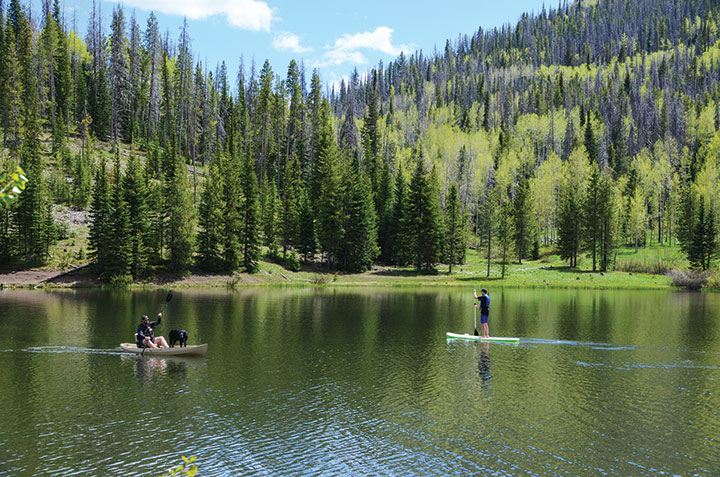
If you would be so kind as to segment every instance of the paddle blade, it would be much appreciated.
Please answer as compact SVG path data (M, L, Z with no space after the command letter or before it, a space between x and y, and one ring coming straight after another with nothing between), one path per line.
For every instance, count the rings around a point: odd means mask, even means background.
M475 336L479 336L479 333L477 329L475 327L474 332L474 334Z
M172 299L173 295L173 290L169 291L166 300L166 305Z

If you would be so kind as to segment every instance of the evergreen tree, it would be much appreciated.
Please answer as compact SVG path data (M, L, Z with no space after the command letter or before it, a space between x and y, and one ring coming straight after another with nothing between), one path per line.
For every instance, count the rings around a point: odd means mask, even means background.
M147 192L145 179L143 176L141 167L134 154L130 158L123 181L123 197L129 213L129 232L130 264L130 273L134 279L140 278L145 272L148 262L148 249L147 245L149 226L149 219L147 201Z
M214 159L220 163L222 182L221 202L223 211L222 241L223 257L225 268L232 271L239 267L241 258L241 249L242 209L243 203L241 178L242 170L241 164L236 154L220 152Z
M407 183L402 172L398 171L395 177L394 193L395 198L391 212L391 220L387 231L388 241L388 255L391 263L399 265L406 265L412 259L410 248L411 231L409 225L409 220L407 216L408 208L408 196Z
M288 249L297 246L300 227L299 223L301 207L300 203L302 186L300 164L297 157L293 156L290 161L286 163L283 178L284 189L281 198L282 201L281 206L281 228L283 248L283 257L285 257Z
M102 274L108 265L110 252L113 243L112 216L112 209L110 189L105 159L101 159L99 166L96 170L90 213L89 244L90 258L95 261L99 273Z
M585 124L585 129L584 144L590 161L597 164L598 160L598 150L595 135L593 130L593 126L589 110L588 110L586 119Z
M332 267L338 257L342 240L344 236L342 202L343 190L339 168L339 152L335 144L330 117L329 105L323 100L319 113L319 127L315 140L315 159L311 185L311 198L312 208L317 215L317 235L321 251L326 257L328 266Z
M199 265L206 270L215 270L219 268L222 261L220 253L220 248L222 237L223 210L222 205L222 171L218 160L210 161L209 174L205 182L205 186L201 194L199 209L199 223L200 229L197 236L199 257Z
M455 264L462 264L465 258L466 240L466 223L458 196L456 184L452 184L446 200L445 221L445 241L444 239L446 261L449 266L449 273L452 273L452 266Z
M261 221L259 205L259 194L257 180L252 160L248 157L244 156L242 160L242 177L241 181L242 191L244 198L243 215L242 220L241 237L243 253L243 264L244 268L247 273L256 273L258 270L258 262L260 258L260 231Z
M416 161L416 167L409 186L406 218L408 222L409 236L410 241L409 245L413 262L418 272L431 272L435 270L435 266L439 261L442 248L442 236L441 219L435 187L433 181L425 167L422 153L420 153Z
M613 212L611 187L606 174L600 172L597 165L593 165L584 201L582 226L585 248L592 255L593 265L593 271L597 270L598 256L600 260L600 271L606 271L609 261L610 253L614 245L614 235L612 227Z
M73 175L73 196L72 201L74 205L84 208L90 199L92 187L92 176L89 156L84 157L79 154L75 155Z
M512 203L512 214L514 237L514 248L518 255L518 263L522 263L523 257L527 257L530 242L531 224L531 215L530 204L528 200L528 193L529 191L527 179L523 178L518 183Z
M269 249L271 253L275 252L277 248L278 214L278 209L279 199L275 182L266 175L263 183L262 202L262 222L264 243Z
M20 163L29 182L20 197L16 211L16 219L21 236L20 243L20 251L22 256L31 263L43 263L46 257L47 247L50 240L47 217L48 203L47 188L43 176L45 169L44 161L41 152L38 87L36 66L33 60L33 43L31 27L24 11L20 8L16 34L17 42L17 56L22 88L21 101L22 135L22 144L20 150ZM11 2L11 20L13 10Z
M678 219L677 236L681 249L690 262L694 262L691 256L695 257L694 245L696 242L695 236L696 226L697 202L696 194L691 183L686 179L681 182L680 191L679 195L680 199Z
M195 242L195 226L196 220L190 183L186 172L185 163L181 156L177 156L175 171L169 179L169 188L167 196L168 212L168 246L170 253L170 261L171 269L177 273L184 273L191 266Z
M715 215L711 207L706 208L705 199L701 194L698 201L698 208L697 217L694 226L692 243L689 249L688 258L691 268L703 270L708 270L711 265L712 259L716 252L717 247Z
M353 272L363 272L370 269L374 260L379 252L377 244L377 230L375 208L370 181L364 172L359 169L359 165L356 159L345 175L345 196L344 203L345 219L343 228L345 232L342 243L342 262L343 269Z
M497 225L498 210L497 209L497 194L494 188L489 183L485 188L478 207L476 222L477 232L481 239L481 243L485 238L487 249L487 269L486 276L490 277L491 270L490 268L491 264L493 236Z
M377 193L375 196L376 214L378 221L378 242L380 249L379 259L385 263L392 263L392 251L393 245L391 241L391 235L395 197L392 174L388 163L385 163L382 167L378 184Z
M379 148L378 125L378 110L377 71L373 69L372 76L372 82L370 86L370 96L368 101L367 110L363 119L362 132L361 130L364 166L372 182L373 191L377 191L378 173L378 156Z
M314 215L307 190L303 187L301 193L301 200L300 198L301 207L299 219L299 228L298 251L302 256L304 261L312 261L317 249L317 237L314 220Z
M558 251L561 258L568 261L570 268L575 268L578 264L578 256L581 246L581 236L582 226L581 222L582 212L582 203L580 192L571 184L566 184L561 191L559 199L558 224Z
M128 277L131 271L132 252L132 248L130 224L130 216L128 205L125 201L123 191L123 176L120 168L119 153L116 152L116 156L113 174L113 182L111 194L111 208L110 225L113 235L113 245L109 247L107 255L107 263L102 272L101 276L105 278L117 278L124 279Z
M514 210L512 202L508 197L499 204L497 222L496 233L501 256L501 278L505 278L505 273L507 262L507 256L512 250L513 245L517 242L514 239L515 233L513 216Z

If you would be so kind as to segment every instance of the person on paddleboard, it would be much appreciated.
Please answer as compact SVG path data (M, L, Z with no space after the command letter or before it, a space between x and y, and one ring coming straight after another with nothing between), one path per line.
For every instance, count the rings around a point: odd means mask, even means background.
M481 295L482 296L478 297L476 289L474 289L474 298L479 301L479 305L475 304L476 307L480 306L481 321L482 333L482 337L486 338L490 338L489 331L489 327L488 323L489 317L489 312L490 298L488 294L486 289L483 288L481 291Z
M164 337L160 336L156 338L153 337L153 329L161 323L162 313L159 313L156 321L150 323L148 315L143 315L137 329L137 345L141 348L155 348L162 347L167 348L169 347Z

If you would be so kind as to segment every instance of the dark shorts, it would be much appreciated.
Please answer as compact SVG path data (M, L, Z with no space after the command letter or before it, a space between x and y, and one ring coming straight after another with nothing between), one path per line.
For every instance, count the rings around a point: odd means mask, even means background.
M481 314L481 324L485 324L488 323L489 315L487 314Z

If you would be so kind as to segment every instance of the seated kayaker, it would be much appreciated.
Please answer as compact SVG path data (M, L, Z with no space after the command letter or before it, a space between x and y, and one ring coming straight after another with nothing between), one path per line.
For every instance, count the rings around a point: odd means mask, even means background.
M164 337L160 336L156 338L153 337L153 328L160 324L162 316L159 312L157 321L149 322L149 319L147 315L142 315L141 322L138 326L137 333L137 346L140 348L156 348L161 347L168 348L168 345Z

